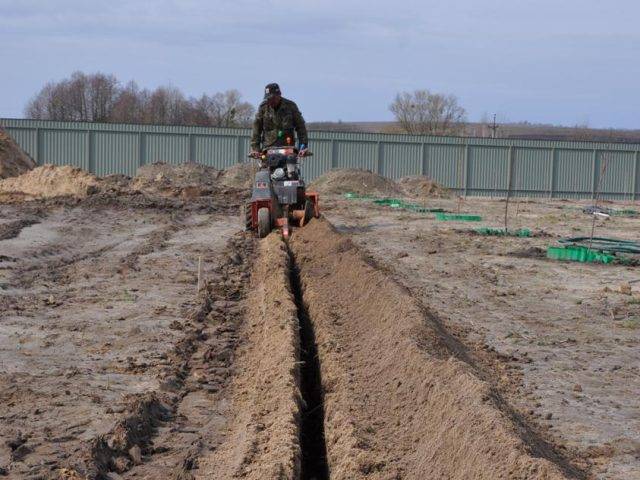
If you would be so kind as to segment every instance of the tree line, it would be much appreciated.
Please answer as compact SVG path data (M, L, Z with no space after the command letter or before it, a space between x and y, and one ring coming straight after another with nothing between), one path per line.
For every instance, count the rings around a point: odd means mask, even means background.
M188 98L176 87L162 86L152 90L142 89L133 81L123 85L115 76L102 73L86 74L82 72L75 72L68 78L60 81L47 83L27 104L24 115L28 118L49 120L94 122L231 127L245 127L250 125L255 112L253 105L243 101L240 92L234 90ZM454 95L434 93L427 90L416 90L412 92L399 92L389 107L402 131L409 134L452 135L461 135L465 133L466 113Z
M101 73L89 74L75 72L68 78L60 81L47 83L28 103L25 109L25 117L33 119L68 121L201 126L232 127L245 127L251 123L255 110L251 104L243 101L240 92L234 90L188 98L176 87L162 86L152 90L142 89L133 81L123 85L115 76Z

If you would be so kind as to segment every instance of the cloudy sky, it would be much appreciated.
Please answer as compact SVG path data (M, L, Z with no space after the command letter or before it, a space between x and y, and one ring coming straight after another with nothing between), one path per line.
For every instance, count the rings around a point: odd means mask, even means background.
M640 2L636 0L397 0L382 2L367 0L113 0L0 0L0 116L21 117L25 103L46 81L62 79L75 70L111 72L124 82L134 78L143 88L171 84L193 96L237 87L250 102L259 102L264 84L279 81L285 96L296 100L308 120L391 120L388 106L396 92L423 88L457 95L472 121L496 111L503 119L571 125L587 123L595 127L640 128Z

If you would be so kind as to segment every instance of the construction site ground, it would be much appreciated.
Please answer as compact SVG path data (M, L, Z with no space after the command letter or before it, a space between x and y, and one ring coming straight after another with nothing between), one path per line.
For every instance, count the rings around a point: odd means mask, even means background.
M640 477L640 288L638 267L554 262L543 257L543 248L561 237L588 234L592 223L575 202L535 200L511 203L511 227L529 227L536 235L530 238L480 236L470 231L475 224L437 221L432 216L338 197L321 198L324 217L295 232L288 243L274 233L262 241L241 230L240 195L214 189L208 198L148 198L141 194L98 193L83 199L13 200L0 206L0 476L13 479L230 478L261 479L545 479L578 478L634 479ZM480 214L485 226L501 226L504 201L432 199L425 205ZM614 217L596 226L599 235L637 240L640 219Z

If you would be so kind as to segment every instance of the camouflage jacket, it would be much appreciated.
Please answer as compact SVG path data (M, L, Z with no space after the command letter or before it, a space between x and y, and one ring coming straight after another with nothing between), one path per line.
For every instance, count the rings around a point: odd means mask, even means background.
M265 100L259 106L253 125L253 132L251 142L251 149L256 150L272 146L279 146L287 144L287 139L290 139L289 144L294 145L295 143L294 130L297 135L298 143L308 145L308 138L305 122L296 104L288 99L282 98L279 106L275 109L269 106Z

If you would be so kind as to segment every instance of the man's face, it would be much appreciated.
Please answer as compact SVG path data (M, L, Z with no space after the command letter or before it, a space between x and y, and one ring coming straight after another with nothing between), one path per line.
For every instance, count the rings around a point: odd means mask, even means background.
M280 103L281 99L281 96L279 95L274 95L268 98L268 105L272 107L272 108L276 108Z

